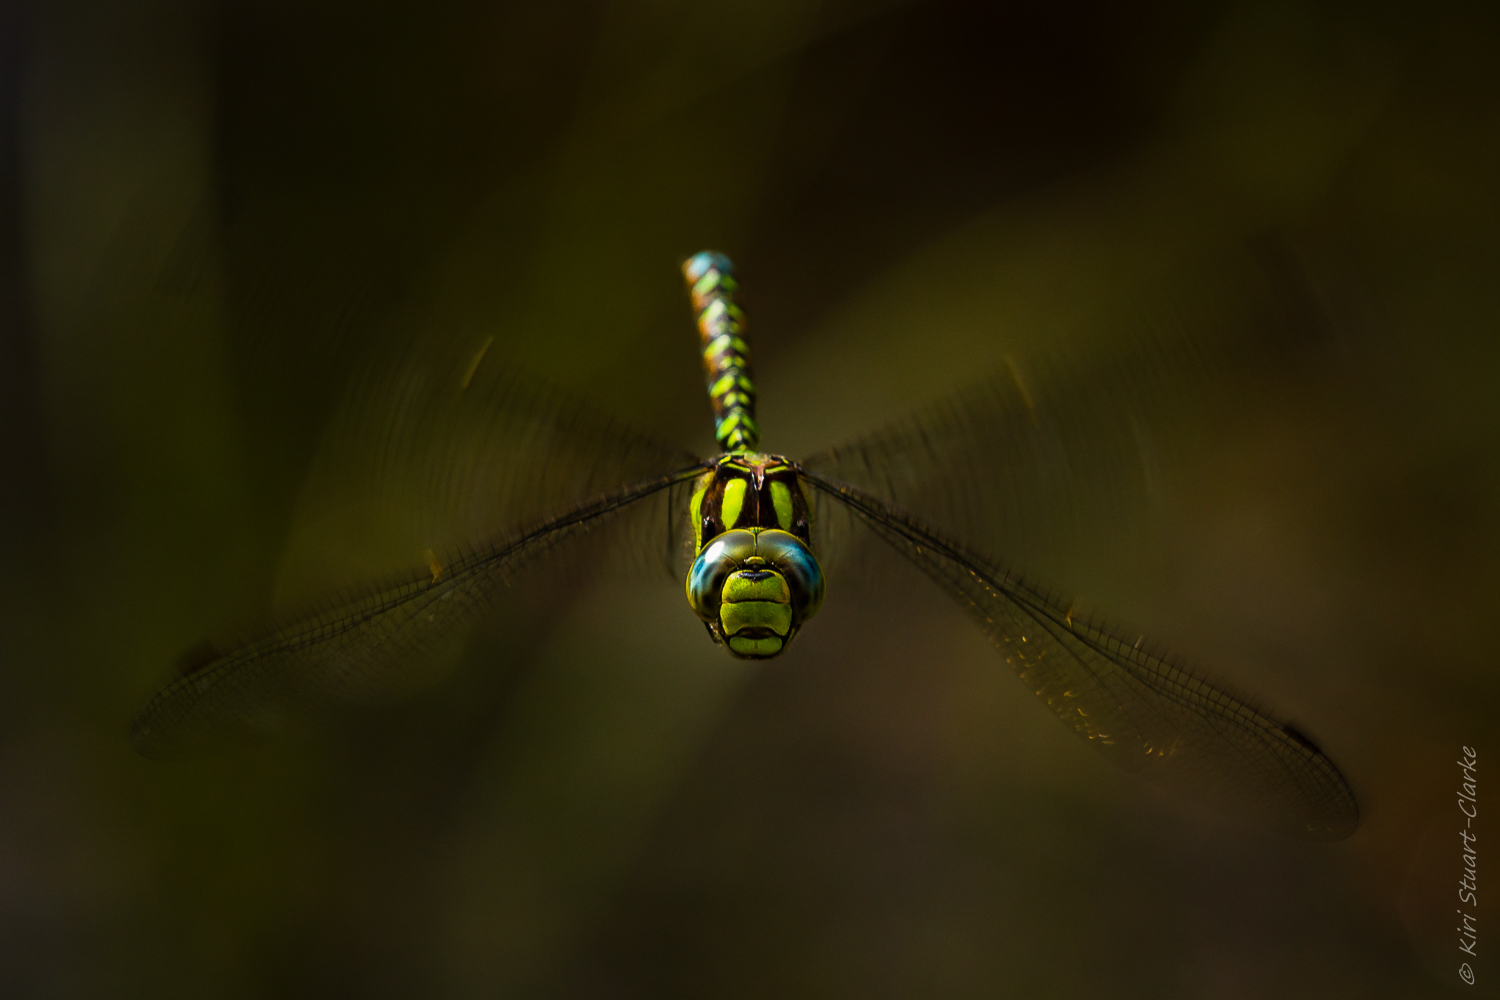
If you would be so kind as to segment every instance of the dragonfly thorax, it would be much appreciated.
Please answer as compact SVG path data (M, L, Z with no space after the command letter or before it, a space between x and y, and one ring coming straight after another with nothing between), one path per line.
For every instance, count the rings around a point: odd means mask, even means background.
M735 656L764 659L779 654L804 622L820 608L824 589L823 575L810 546L810 513L795 466L780 457L747 452L726 455L697 482L690 507L695 529L695 559L686 582L688 601L717 641L724 642Z
M730 529L755 527L778 529L792 534L810 546L810 513L795 465L783 457L749 452L725 454L695 485L691 506L695 534L694 555L699 554L712 539Z

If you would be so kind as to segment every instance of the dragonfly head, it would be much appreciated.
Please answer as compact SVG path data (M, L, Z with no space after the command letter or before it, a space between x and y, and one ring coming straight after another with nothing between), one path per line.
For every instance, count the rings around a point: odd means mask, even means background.
M796 536L783 530L754 527L725 531L710 541L693 563L685 584L689 603L717 639L725 643L733 655L745 658L765 659L781 653L803 623L818 611L824 595L824 576L810 548Z

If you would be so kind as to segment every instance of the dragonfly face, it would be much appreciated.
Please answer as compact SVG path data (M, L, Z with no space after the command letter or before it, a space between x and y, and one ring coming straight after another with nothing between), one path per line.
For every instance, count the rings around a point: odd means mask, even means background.
M725 456L697 482L691 503L696 557L685 582L689 603L717 641L724 643L733 655L746 658L768 658L781 653L803 623L819 610L824 594L824 577L810 546L810 515L795 466L780 457L755 453L738 453Z

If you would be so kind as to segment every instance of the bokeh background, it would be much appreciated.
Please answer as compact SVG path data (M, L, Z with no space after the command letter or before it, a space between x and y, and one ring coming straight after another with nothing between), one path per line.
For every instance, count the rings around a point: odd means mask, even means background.
M901 3L894 0L412 3L49 0L5 5L0 23L0 469L0 993L8 997L515 996L618 997L1413 997L1457 994L1458 747L1500 750L1492 617L1500 595L1500 280L1500 37L1484 3ZM1203 419L1131 502L1063 498L1016 558L1290 716L1339 762L1363 804L1363 826L1344 843L1304 845L1150 789L1096 757L1018 684L964 616L914 573L845 588L782 659L748 668L708 645L672 580L644 585L594 571L476 633L459 668L419 696L247 752L191 762L150 762L132 753L125 728L184 647L274 607L338 467L330 429L360 421L370 379L427 350L492 341L496 356L651 433L703 452L711 433L677 261L704 246L731 253L747 286L767 445L797 456L865 432L1012 359L1102 357L1132 330L1232 326L1245 273L1279 273L1316 315L1318 351ZM319 552L330 579L364 566L355 541Z

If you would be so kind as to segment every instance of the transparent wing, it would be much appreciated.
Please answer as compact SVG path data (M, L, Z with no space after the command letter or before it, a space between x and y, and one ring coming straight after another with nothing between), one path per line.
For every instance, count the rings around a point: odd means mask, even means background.
M1203 288L1165 306L1142 306L1140 317L1120 319L1099 343L1057 344L1024 356L1012 356L967 389L918 410L859 440L812 455L801 466L921 516L925 522L983 552L1004 552L1028 564L1091 548L1082 533L1128 523L1136 531L1157 516L1164 472L1181 451L1215 446L1216 429L1290 383L1313 376L1330 351L1330 328L1301 272L1271 249L1251 264L1216 265L1202 277Z
M1066 723L1124 767L1247 801L1290 831L1315 839L1338 839L1351 834L1359 822L1355 796L1334 764L1307 737L1193 672L1141 649L1139 640L1130 642L1072 617L1068 605L860 490L812 472L804 477L821 494L841 504L969 610L1021 679Z
M686 504L675 494L703 471L699 465L620 489L512 536L433 559L428 567L363 593L324 600L305 613L221 648L204 645L184 658L177 675L142 711L130 729L134 748L147 757L182 757L238 743L262 741L295 721L339 705L385 700L421 686L425 678L462 643L466 626L505 598L510 584L539 557L580 536L606 527L623 527L633 545L646 534L659 541L665 531L668 552Z
M625 426L508 363L492 339L437 330L373 355L353 379L327 426L291 520L276 591L276 603L299 603L349 579L377 579L424 561L423 554L506 534L584 501L693 463L696 457Z

